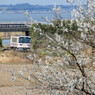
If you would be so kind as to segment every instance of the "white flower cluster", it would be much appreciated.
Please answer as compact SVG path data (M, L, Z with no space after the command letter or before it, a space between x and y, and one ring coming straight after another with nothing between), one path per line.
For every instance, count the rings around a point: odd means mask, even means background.
M73 3L75 1L73 0L67 0L68 3Z
M54 20L59 19L60 19L60 14L61 8L59 6L57 9L56 5L54 5L53 12L54 14L52 19Z
M53 10L53 11L57 13L57 14L61 14L60 13L61 8L59 7L57 8L55 4Z

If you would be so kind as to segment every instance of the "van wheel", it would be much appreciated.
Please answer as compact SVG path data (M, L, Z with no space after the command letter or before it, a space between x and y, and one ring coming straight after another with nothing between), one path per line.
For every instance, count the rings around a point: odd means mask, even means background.
M23 52L27 52L27 49L25 48L23 48Z
M15 51L18 49L15 47L12 49Z

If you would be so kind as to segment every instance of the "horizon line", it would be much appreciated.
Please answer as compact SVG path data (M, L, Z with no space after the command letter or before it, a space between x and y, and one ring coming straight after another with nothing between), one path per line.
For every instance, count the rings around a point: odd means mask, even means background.
M16 4L0 4L1 5L18 5L23 4L36 5L40 5L44 6L51 5L56 5L54 4L37 4L25 3L18 3ZM64 5L62 6L67 5L73 6L70 4L55 4L58 5Z

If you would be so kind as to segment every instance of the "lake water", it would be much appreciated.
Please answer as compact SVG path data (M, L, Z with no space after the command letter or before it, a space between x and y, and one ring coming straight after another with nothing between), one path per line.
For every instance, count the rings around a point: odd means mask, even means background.
M0 23L8 23L8 22L12 23L16 23L16 22L20 23L23 22L21 23L25 22L26 19L28 19L24 14L18 13L0 13ZM52 19L53 13L49 12L51 13L47 12L48 13L44 12L46 13L31 13L30 15L33 19L38 21L41 22L45 22L45 20L41 18L43 17L46 18L44 17L49 17L47 18ZM71 13L61 13L62 18L65 19L71 19Z

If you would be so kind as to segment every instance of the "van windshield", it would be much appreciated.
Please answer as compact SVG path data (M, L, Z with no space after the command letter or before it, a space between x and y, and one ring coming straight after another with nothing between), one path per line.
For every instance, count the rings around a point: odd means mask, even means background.
M19 43L30 43L30 38L28 37L20 37L19 39Z

